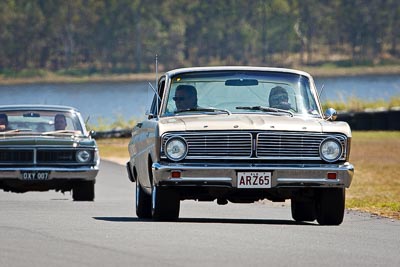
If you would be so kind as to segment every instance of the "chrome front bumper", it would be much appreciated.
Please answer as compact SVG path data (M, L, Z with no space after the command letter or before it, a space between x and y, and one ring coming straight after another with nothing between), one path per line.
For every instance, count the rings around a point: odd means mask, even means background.
M354 173L354 166L347 162L343 164L205 164L197 163L189 164L169 163L165 164L157 163L153 163L152 167L154 183L158 185L192 186L224 186L237 188L237 171L246 171L271 172L271 188L288 187L297 187L301 188L310 187L344 187L348 188L351 184ZM181 178L172 178L170 173L176 171L181 173ZM336 179L328 179L328 173L336 173Z

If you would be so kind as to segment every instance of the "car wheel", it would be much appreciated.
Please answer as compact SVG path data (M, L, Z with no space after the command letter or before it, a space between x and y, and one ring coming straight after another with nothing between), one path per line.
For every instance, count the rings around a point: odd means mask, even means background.
M320 225L338 225L342 223L344 215L345 205L345 188L330 188L328 189L321 189L319 193L317 198L316 213L317 220Z
M143 189L138 180L136 180L136 194L135 198L136 206L136 214L138 218L143 219L148 219L152 217L151 210L151 196L146 193Z
M315 201L313 200L300 200L292 199L291 202L291 210L292 218L296 221L314 221L316 218L316 212Z
M152 190L152 215L154 220L165 221L170 221L177 220L179 216L180 204L180 200L178 194L170 189L160 187L153 185Z
M72 192L72 196L74 201L94 201L95 193L95 182L93 181L81 181L76 183L73 187Z

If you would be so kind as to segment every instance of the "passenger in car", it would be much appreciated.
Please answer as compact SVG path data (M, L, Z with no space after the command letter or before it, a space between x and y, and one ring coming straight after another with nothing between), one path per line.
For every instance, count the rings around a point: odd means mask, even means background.
M54 126L56 131L61 130L65 130L67 125L67 124L66 120L65 115L61 114L56 114L55 117L54 122Z
M276 86L271 89L269 96L269 106L275 108L287 110L289 110L291 107L290 103L288 101L288 94L285 88L284 88L280 86Z
M178 111L184 110L195 109L198 107L197 100L197 91L195 87L191 85L180 85L176 88L174 99L177 110Z
M8 116L6 114L2 113L1 115L0 113L0 131L4 131L9 130L8 123Z

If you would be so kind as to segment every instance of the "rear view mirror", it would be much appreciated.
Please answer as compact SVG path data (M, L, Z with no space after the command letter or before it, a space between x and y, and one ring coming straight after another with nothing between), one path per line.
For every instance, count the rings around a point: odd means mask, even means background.
M24 117L40 117L40 114L39 113L29 112L28 113L24 113L23 116Z
M225 83L226 86L254 86L258 85L258 80L254 79L229 79L231 80L226 80Z

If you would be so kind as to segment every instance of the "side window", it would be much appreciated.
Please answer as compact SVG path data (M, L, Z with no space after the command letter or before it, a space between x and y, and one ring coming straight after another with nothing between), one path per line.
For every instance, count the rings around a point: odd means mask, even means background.
M165 78L163 77L160 81L158 85L158 92L160 96L161 99L163 99L164 90L165 82Z
M159 98L156 93L154 95L151 108L150 111L151 114L155 115L160 113L161 101L163 97L165 81L165 77L162 77L159 82L158 84L157 91L159 95Z
M315 101L314 97L311 92L311 90L308 84L309 83L304 83L301 89L301 91L303 98L303 108L305 113L314 114L317 112L318 108Z
M154 94L151 107L150 112L150 114L154 114L153 115L157 113L157 109L156 104L157 97L156 94Z

